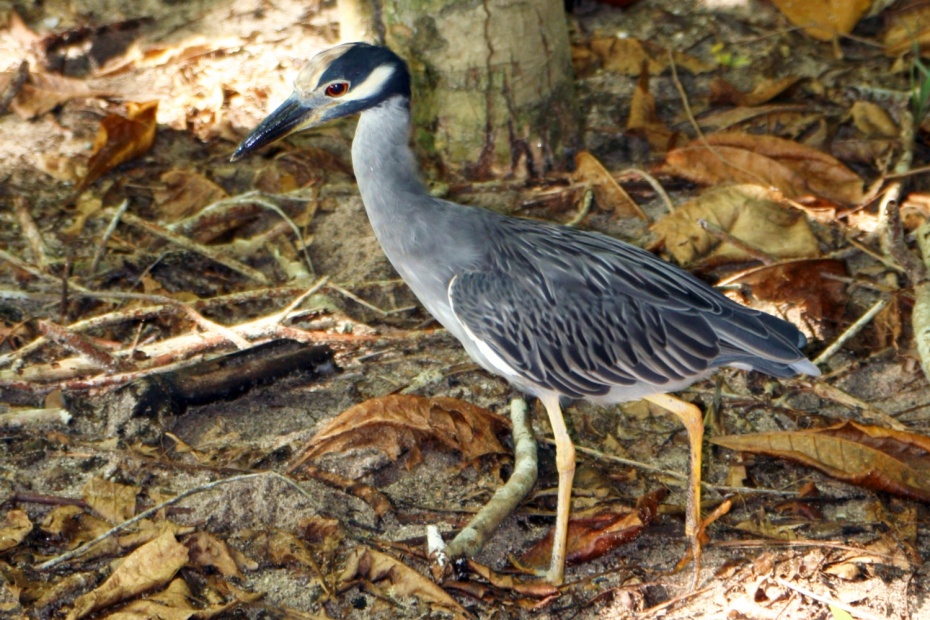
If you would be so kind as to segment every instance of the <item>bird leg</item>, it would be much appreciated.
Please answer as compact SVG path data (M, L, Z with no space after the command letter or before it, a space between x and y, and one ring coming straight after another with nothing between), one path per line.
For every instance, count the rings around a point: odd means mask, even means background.
M675 414L683 423L687 431L690 447L690 467L689 484L687 490L687 505L685 519L685 534L690 543L694 565L691 589L696 588L700 574L702 524L700 512L702 448L704 429L702 412L694 405L665 394L657 394L644 399Z
M550 566L545 580L554 586L563 584L568 524L570 508L570 500L575 470L575 448L566 428L558 396L548 395L540 398L547 411L556 446L556 462L559 478L558 487L556 520Z

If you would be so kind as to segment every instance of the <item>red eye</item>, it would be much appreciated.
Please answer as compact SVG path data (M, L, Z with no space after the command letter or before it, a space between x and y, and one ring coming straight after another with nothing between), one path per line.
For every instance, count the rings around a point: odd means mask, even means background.
M348 90L348 84L345 82L335 82L327 86L325 90L325 94L330 97L340 97L345 94Z

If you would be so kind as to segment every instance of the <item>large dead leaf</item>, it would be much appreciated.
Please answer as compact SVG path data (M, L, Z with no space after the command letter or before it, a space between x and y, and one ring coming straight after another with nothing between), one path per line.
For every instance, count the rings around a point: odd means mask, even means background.
M205 207L217 201L228 197L226 191L202 175L194 171L174 169L162 174L160 180L164 185L153 192L153 196L162 220L166 222L174 222L198 212ZM209 242L211 238L197 238L201 242Z
M238 602L219 604L203 608L194 607L193 601L200 597L195 597L183 579L176 578L163 590L147 596L143 599L133 601L116 612L106 616L106 620L186 620L195 616L198 620L206 620L228 610Z
M751 296L744 296L740 290L728 295L745 305L778 315L781 308L796 308L799 313L798 320L793 322L811 325L816 335L822 338L825 333L838 325L844 313L847 299L846 285L842 280L848 277L844 261L829 259L810 259L785 262L755 268L737 274L719 282L720 286L735 284L747 286L751 291Z
M572 176L575 182L592 186L598 205L602 208L612 210L620 217L638 217L645 220L646 216L640 208L597 159L587 151L579 151L575 158L576 169Z
M2 523L0 523L0 552L13 548L23 541L26 537L33 529L33 525L25 511L15 509L7 512Z
M817 469L834 478L878 491L882 491L922 501L930 501L930 437L913 433L893 430L847 421L828 428L789 432L777 432L717 437L710 439L713 443L735 450L785 458Z
M16 114L25 119L30 120L50 111L69 100L104 96L108 94L102 91L91 89L85 82L59 75L41 72L31 72L28 80L19 91L9 106Z
M569 519L566 552L566 563L577 564L593 560L637 537L648 524L653 521L657 513L658 495L650 494L642 499L636 509L626 509L614 508L586 516ZM520 562L529 567L543 567L548 565L551 556L553 531L549 533L521 556Z
M179 543L171 532L165 532L162 536L142 546L126 557L107 580L96 589L78 598L67 616L68 620L75 620L91 613L152 590L169 582L180 569L188 563L189 553L187 547Z
M590 66L598 65L606 70L630 76L639 76L644 63L650 75L658 75L667 69L670 64L668 50L647 41L641 41L635 39L601 36L592 38L586 47L578 47L573 50L573 62L580 73ZM701 61L690 55L675 51L671 53L677 68L697 74L714 70L716 66Z
M710 100L713 104L753 107L763 104L780 95L786 90L799 82L803 78L797 77L788 77L779 79L764 79L757 83L753 90L747 93L741 91L722 78L717 78L712 81Z
M903 2L892 10L887 11L886 23L882 38L886 54L892 57L897 57L911 51L916 44L923 52L930 48L930 4L920 1Z
M120 484L93 476L85 485L82 490L82 498L97 514L114 524L122 523L135 515L136 507L136 497L140 491L138 487Z
M656 113L656 107L655 98L649 90L648 71L642 71L633 94L630 106L630 115L626 126L628 133L640 135L645 138L655 153L665 153L671 149L683 144L686 140L685 136L679 132L669 129Z
M306 456L310 458L333 452L344 452L349 450L374 449L394 460L405 450L415 451L427 440L460 452L466 461L472 461L486 454L507 452L495 436L509 425L505 419L484 409L460 400L446 397L432 398L408 395L392 395L366 401L341 413L315 435L311 441Z
M827 41L832 39L839 34L848 34L868 11L872 4L872 0L772 0L773 4L794 24L803 28L808 35L816 39Z
M665 168L669 172L702 184L735 183L753 183L775 187L792 199L812 194L845 205L857 205L863 198L863 180L832 156L806 145L772 136L735 133L723 133L709 136L704 140L696 140L681 148L672 151L666 156Z
M672 213L653 224L652 229L680 265L688 266L700 261L711 264L750 260L755 257L742 248L725 241L701 227L700 220L705 220L744 244L773 257L786 258L814 257L819 255L819 245L804 214L776 203L767 189L754 185L740 185L712 189L679 207Z
M88 163L88 171L75 190L76 194L82 192L88 185L113 168L146 152L151 148L155 137L158 101L141 103L127 102L127 116L123 117L116 114L109 114L101 122L94 146L94 153Z
M454 613L460 617L467 617L465 611L453 598L427 578L406 566L391 556L363 547L358 547L350 554L345 568L339 578L340 584L346 584L357 580L361 580L380 590L384 596L394 599L399 596L411 596L419 599L426 604L438 606Z
M53 538L62 539L70 550L84 543L94 539L108 531L112 528L112 524L94 515L88 513L80 506L68 505L57 507L50 512L41 523L40 529ZM116 539L111 537L91 550L91 555L101 555L114 553L119 549Z
M193 534L186 539L184 544L189 550L189 557L191 565L203 567L212 567L225 577L241 576L237 565L226 543L215 536L207 532L200 531Z

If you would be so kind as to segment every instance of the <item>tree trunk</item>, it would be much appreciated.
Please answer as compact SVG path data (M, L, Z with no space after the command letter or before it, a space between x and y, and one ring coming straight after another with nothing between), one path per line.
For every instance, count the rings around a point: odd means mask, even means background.
M429 154L441 173L471 179L536 176L553 167L564 167L566 151L577 144L577 128L567 24L562 2L551 0L378 0L371 13L381 26L375 29L384 33L385 43L408 60L412 71L414 98L414 139L419 152ZM367 0L352 0L354 5Z

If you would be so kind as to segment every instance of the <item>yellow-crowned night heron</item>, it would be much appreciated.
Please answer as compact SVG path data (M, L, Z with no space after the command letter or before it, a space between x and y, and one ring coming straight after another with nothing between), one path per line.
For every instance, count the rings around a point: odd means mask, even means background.
M692 449L686 530L698 561L700 459L703 425L698 408L664 394L682 389L724 365L756 370L779 377L820 372L800 351L806 339L793 325L773 316L738 305L689 274L666 263L647 252L607 236L538 221L508 217L487 210L465 206L431 197L420 179L410 144L410 77L405 62L386 47L351 42L325 51L311 59L298 74L294 93L238 146L234 159L295 132L349 115L361 113L351 150L359 189L373 229L389 260L429 312L462 343L470 356L486 370L505 378L517 388L542 400L555 436L559 487L557 516L549 581L562 582L570 496L576 456L562 417L560 399L586 399L603 405L644 398L676 413L685 423Z

